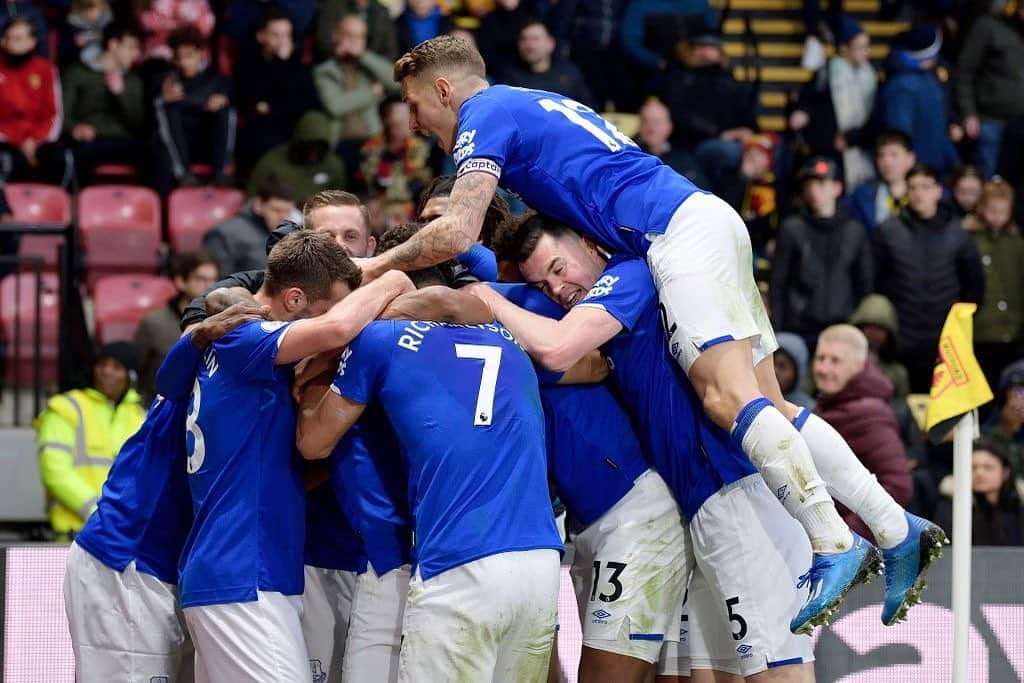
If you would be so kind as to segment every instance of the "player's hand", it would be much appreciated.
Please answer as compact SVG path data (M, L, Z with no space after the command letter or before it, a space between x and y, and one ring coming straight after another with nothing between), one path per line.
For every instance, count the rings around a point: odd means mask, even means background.
M252 321L269 319L270 312L269 307L246 303L236 303L219 313L209 317L192 329L190 339L193 346L202 352L214 341L222 337L239 326Z
M495 319L493 301L497 298L501 298L501 295L485 283L476 283L462 287L459 291L468 293L480 299L488 308L491 312L491 320Z
M361 285L365 285L377 279L383 273L378 271L378 263L376 257L369 257L365 258L359 257L354 257L351 259L362 272L362 276Z
M339 350L331 350L303 359L295 366L293 374L292 397L298 403L301 399L302 393L309 382L326 372L331 373L331 377L339 364Z

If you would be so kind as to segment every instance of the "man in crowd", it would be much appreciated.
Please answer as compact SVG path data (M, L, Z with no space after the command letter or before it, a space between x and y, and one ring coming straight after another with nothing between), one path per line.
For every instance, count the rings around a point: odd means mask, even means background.
M581 73L574 63L556 56L556 44L547 27L541 20L526 20L518 29L518 45L519 63L496 74L497 80L510 85L548 91L560 94L593 108L598 106Z
M203 249L217 261L221 273L225 275L246 270L262 270L266 264L266 244L268 235L297 210L291 188L271 175L259 185L255 194L236 216L210 230L203 238Z

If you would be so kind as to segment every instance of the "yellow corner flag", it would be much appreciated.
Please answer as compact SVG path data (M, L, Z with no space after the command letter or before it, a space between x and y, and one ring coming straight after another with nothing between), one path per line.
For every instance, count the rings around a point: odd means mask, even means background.
M993 399L993 394L974 355L973 344L973 316L977 305L970 303L957 303L952 306L942 329L925 422L926 431L934 444L940 442L955 425L958 418Z

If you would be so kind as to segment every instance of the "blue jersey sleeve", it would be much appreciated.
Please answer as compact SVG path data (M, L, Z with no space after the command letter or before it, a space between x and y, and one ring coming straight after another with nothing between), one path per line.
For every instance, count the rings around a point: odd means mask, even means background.
M187 398L195 380L202 353L192 345L190 335L185 335L176 342L170 349L156 374L156 389L159 394L173 401L179 401Z
M284 336L290 328L291 323L276 321L255 321L238 327L214 343L217 361L234 374L247 381L260 382L274 382L280 378L280 369L275 365L277 353Z
M644 310L648 300L657 294L647 264L639 258L626 258L613 258L587 295L577 306L593 307L604 310L618 320L627 331L631 330Z
M371 324L360 333L343 352L336 375L332 383L332 390L346 398L365 405L374 397L382 384L390 357L395 345L394 334L394 324L390 321L378 321Z
M487 283L495 290L511 302L524 309L536 314L558 320L562 318L566 313L564 309L534 287L523 283ZM546 369L538 364L534 364L539 384L543 386L550 386L558 384L564 373Z
M484 91L466 101L460 109L458 134L452 154L459 176L469 172L483 171L500 179L502 170L514 147L518 132L517 123L499 100Z
M472 275L484 282L495 280L498 275L496 256L493 251L479 243L475 243L470 249L457 257L460 264L467 268Z

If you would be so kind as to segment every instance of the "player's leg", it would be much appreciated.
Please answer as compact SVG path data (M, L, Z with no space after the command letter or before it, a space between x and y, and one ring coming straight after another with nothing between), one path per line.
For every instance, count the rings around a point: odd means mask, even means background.
M609 681L642 683L658 660L662 642L678 638L679 611L692 562L686 529L673 496L661 477L652 469L638 477L632 489L607 512L576 536L575 542L578 554L574 561L572 571L583 630L583 648L578 679L585 683Z
M493 603L496 592L505 591L508 600L499 600L499 611L491 622L498 624L501 630L498 642L497 656L491 678L495 681L511 681L538 682L546 680L558 617L558 599L560 583L560 555L556 550L538 549L519 552L502 553L483 558L477 572L481 585L487 587L485 595L490 595ZM508 591L509 586L518 586L516 591Z
M410 580L410 568L406 566L396 568L379 577L368 562L367 571L357 577L357 585L353 602L342 676L343 683L357 683L361 681L376 681L382 683L393 683L398 680L399 656L402 640L402 626Z
M314 683L341 681L342 667L349 627L356 577L353 572L327 569L305 565L304 570L305 587L303 596L302 629L307 648Z
M133 562L122 573L111 569L76 544L72 544L68 551L64 584L64 596L76 666L76 679L84 683L128 679L146 680L162 677L175 681L180 667L181 647L186 637L184 628L178 618L174 587L136 570Z
M255 683L309 683L311 677L310 666L301 626L302 601L300 596L287 596L280 593L259 591L257 601L189 607L183 609L197 652L196 683L216 683L222 681L249 681Z
M749 680L813 680L813 668L801 666L813 661L811 637L790 633L790 621L802 602L801 593L795 587L799 573L810 563L811 553L806 537L795 520L784 511L759 476L753 475L722 488L706 501L691 521L691 533L696 561L708 585L713 608L723 619L712 628L702 630L713 665L718 657L738 657L740 674Z

